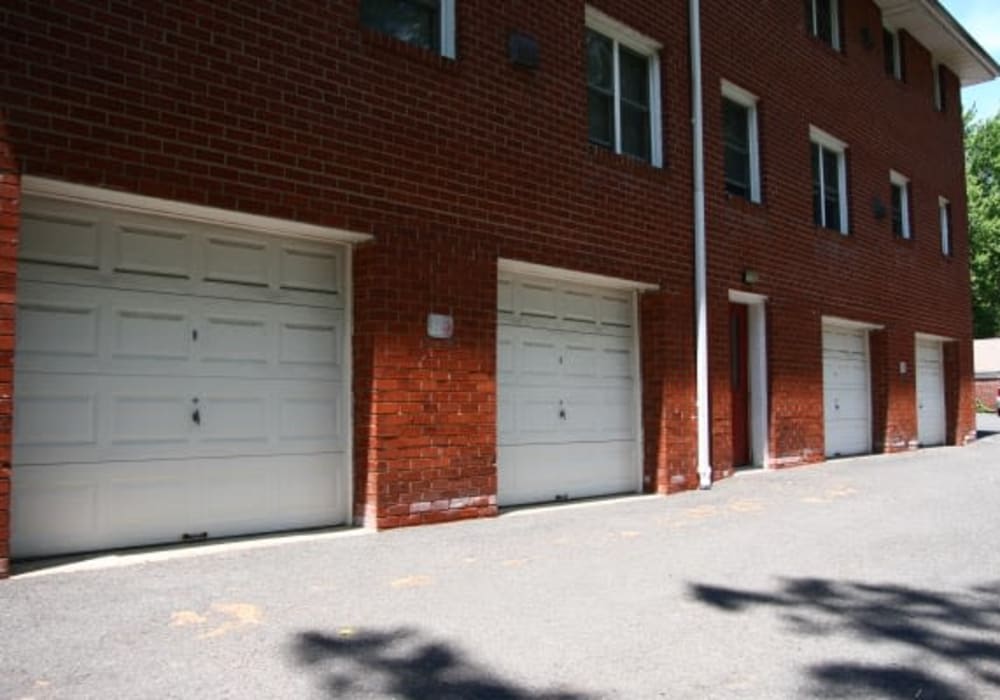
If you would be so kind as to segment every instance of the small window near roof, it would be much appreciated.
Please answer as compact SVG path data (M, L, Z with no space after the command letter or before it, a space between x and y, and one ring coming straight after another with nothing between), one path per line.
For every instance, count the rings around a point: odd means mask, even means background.
M934 105L935 109L940 112L944 112L946 108L946 81L944 71L944 66L936 63L933 67L933 77Z
M895 171L890 171L892 229L894 234L904 239L912 239L912 227L910 217L910 186L909 179Z
M901 37L897 31L883 27L884 62L885 71L889 76L901 81L904 79L903 67L903 61Z
M454 15L454 0L360 0L361 24L371 29L391 36L401 41L433 51L450 58L455 58Z
M841 47L839 21L839 0L806 0L807 26L810 34L822 40L838 51Z
M939 198L939 222L942 254L948 257L953 256L953 249L951 231L951 209L950 202L944 198Z

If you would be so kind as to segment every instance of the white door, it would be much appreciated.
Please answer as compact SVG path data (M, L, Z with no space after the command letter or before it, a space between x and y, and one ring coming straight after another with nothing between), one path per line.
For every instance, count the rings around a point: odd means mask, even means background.
M349 507L345 420L343 253L338 247L213 229L175 221L132 216L94 208L38 204L23 215L19 266L14 428L13 548L15 556L33 556L344 523Z
M867 453L871 451L870 373L868 355L868 336L866 331L834 326L825 326L823 332L823 372L825 451L826 456L842 456Z
M501 275L499 286L498 375L498 501L502 506L638 491L639 484L636 358L632 294L540 280Z
M943 358L942 345L939 341L919 339L916 343L916 381L918 436L921 446L942 445L946 440L946 429Z

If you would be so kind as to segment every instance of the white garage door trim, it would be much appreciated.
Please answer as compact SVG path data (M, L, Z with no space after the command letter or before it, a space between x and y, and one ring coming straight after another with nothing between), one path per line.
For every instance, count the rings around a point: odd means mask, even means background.
M914 358L916 381L915 391L918 440L920 446L936 446L945 444L947 439L947 426L945 392L944 341L941 337L916 334L914 348Z
M824 317L822 327L822 355L824 422L824 453L827 457L844 456L870 453L872 449L871 365L868 332L878 326ZM862 402L858 413L864 413L853 420L863 420L864 436L855 435L852 442L833 430L834 411L840 411L843 397L850 396L849 392L842 395L831 386L829 380L831 355L836 351L828 345L829 336L834 334L857 337L861 342L861 354L847 349L847 355L861 355L863 375L863 395L855 398Z
M632 378L630 409L632 414L631 474L627 486L617 492L641 492L643 482L643 440L641 394L642 388L637 291L656 289L654 285L507 260L500 260L498 266L500 288L507 284L511 288L524 282L553 287L560 294L566 291L587 293L603 289L619 293L620 297L629 299L629 328L627 334L618 333L609 325L607 339L627 337L632 356L629 370ZM521 314L513 314L504 311L505 302L501 298L499 302L498 329L498 345L505 328L511 333L553 333L562 338L583 330L583 324L560 318L537 319L521 318ZM499 444L502 418L498 401L498 500L502 506L550 500L557 494L540 493L535 496L525 495L533 490L517 486L504 488L504 474L510 475L513 468L504 457L512 454L517 446L509 446L507 451ZM569 498L603 494L600 489L593 491L571 489L566 492ZM498 358L498 400L501 380L501 358Z
M353 407L351 402L353 377L351 345L352 329L352 271L351 246L342 244L371 239L368 235L350 233L337 229L244 214L35 178L25 177L23 213L69 213L95 209L114 212L117 219L127 223L162 222L182 232L208 229L209 233L225 238L236 232L256 234L258 239L279 241L292 239L311 240L333 248L341 261L339 294L342 299L342 337L337 350L341 366L340 381L343 397L336 409L341 415L344 469L342 482L343 502L336 507L344 522L351 522L353 515ZM267 469L266 460L247 458L247 469L261 471ZM29 468L20 472L22 482L29 488L33 477ZM38 278L37 269L22 276L26 287L30 286L32 277ZM165 280L159 291L170 294L170 280ZM319 463L308 467L303 461L304 469L324 469ZM18 490L12 494L14 508L18 507ZM178 469L187 468L182 459L175 464ZM52 553L29 551L28 555ZM266 301L258 299L258 304L268 305ZM140 463L123 461L123 465ZM71 544L70 549L82 549ZM66 474L68 482L74 479ZM142 293L141 284L136 291ZM237 293L232 299L241 298Z

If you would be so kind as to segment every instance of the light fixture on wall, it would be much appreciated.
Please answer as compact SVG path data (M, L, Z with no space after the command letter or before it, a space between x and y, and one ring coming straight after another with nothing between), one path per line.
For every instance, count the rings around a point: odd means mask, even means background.
M752 285L758 283L760 277L758 271L754 269L747 268L743 270L742 279L745 284Z
M508 38L508 53L510 61L514 65L526 68L537 69L540 63L540 54L538 41L535 37L526 33L519 31L513 31Z

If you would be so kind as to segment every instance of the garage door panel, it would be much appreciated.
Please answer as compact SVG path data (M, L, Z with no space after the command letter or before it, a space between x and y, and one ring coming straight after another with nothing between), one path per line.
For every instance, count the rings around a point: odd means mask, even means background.
M214 235L207 237L205 244L205 271L204 278L209 281L264 287L269 285L270 256L266 242Z
M110 447L127 447L135 449L157 449L166 444L173 446L188 444L192 438L192 414L194 409L190 392L178 392L166 393L163 388L142 392L138 386L129 386L129 393L120 394L111 389L113 393L109 396L110 412L110 433L108 441Z
M99 315L98 305L73 303L68 300L19 302L17 314L17 328L18 348L21 353L30 353L37 356L53 356L58 357L75 356L96 360L98 355Z
M209 393L200 400L199 410L203 416L201 424L198 428L201 439L210 444L234 443L234 447L248 443L267 445L269 438L268 424L269 418L269 399L268 395L248 396L228 396ZM252 448L247 444L246 449Z
M101 235L98 220L80 215L75 217L31 213L25 212L21 218L21 234L18 247L18 255L21 260L39 262L63 266L98 269L101 258Z
M113 358L190 361L192 354L192 324L186 309L170 309L166 303L155 307L118 307L113 309L113 332L110 350Z
M56 448L69 448L96 447L98 439L98 401L96 388L84 385L64 386L57 380L34 388L29 386L18 387L17 407L14 425L14 444L18 460L25 450L46 450Z
M137 227L116 227L115 234L113 269L117 272L154 275L160 277L191 278L193 245L192 236L185 233Z
M339 347L341 340L338 327L333 323L284 322L280 327L280 349L279 362L285 364L333 367L339 363Z
M248 363L259 372L262 365L266 365L271 355L274 341L268 332L268 322L266 318L245 312L239 315L219 310L209 309L199 331L201 359L214 367L239 365Z
M339 274L340 258L337 253L329 249L322 249L293 244L282 244L280 252L280 287L284 289L330 293L336 293L340 286Z

